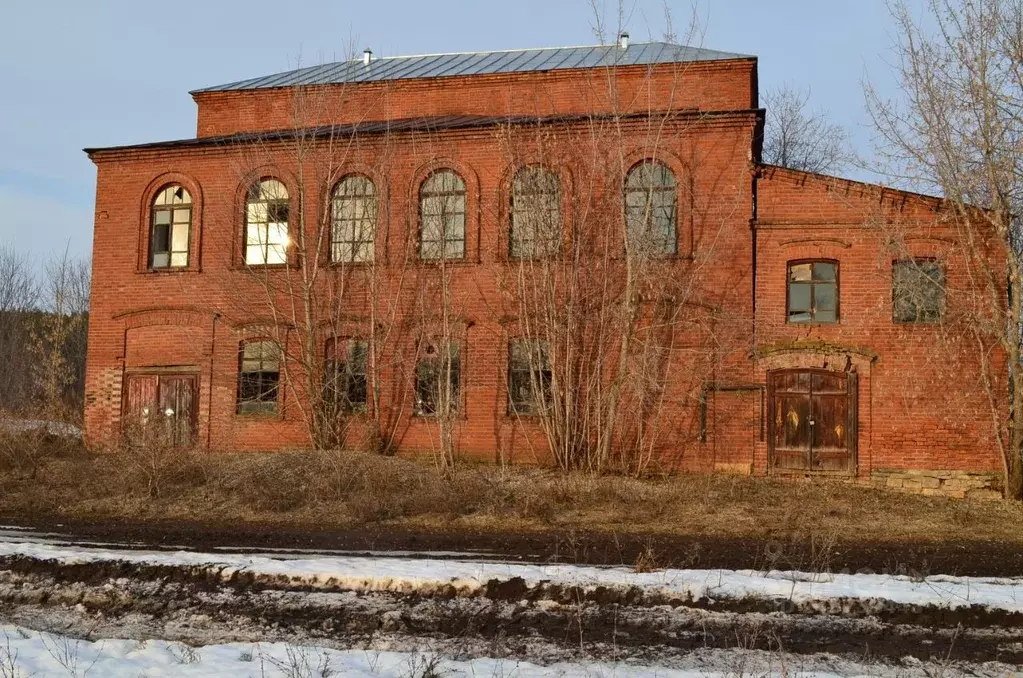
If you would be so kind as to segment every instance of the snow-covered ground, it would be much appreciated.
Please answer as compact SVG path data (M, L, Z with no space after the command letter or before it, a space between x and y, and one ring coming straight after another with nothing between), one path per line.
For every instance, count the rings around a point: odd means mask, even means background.
M0 557L19 556L68 564L110 562L215 569L225 578L241 573L287 580L295 584L347 590L429 593L444 591L457 595L474 595L493 583L520 579L528 587L556 585L581 587L585 590L638 588L645 594L693 600L760 599L770 601L804 603L819 601L824 608L835 601L860 601L866 608L891 604L925 606L953 609L973 605L1006 612L1023 612L1023 578L956 577L941 575L915 579L905 576L866 574L826 574L785 571L677 570L637 573L625 568L604 568L568 565L546 565L373 557L327 557L307 559L286 559L235 554L137 552L61 546L13 541L0 544Z
M195 647L157 640L143 641L109 639L92 642L0 624L0 678L87 677L128 678L168 676L190 678L235 676L249 678L329 678L337 676L376 678L549 678L628 678L646 676L665 678L716 678L748 676L843 678L866 676L881 678L909 678L917 676L1003 676L1012 667L996 664L972 665L966 675L960 666L908 661L898 665L864 664L824 654L800 657L778 653L737 650L711 650L694 652L676 662L676 666L646 666L628 662L561 663L543 666L513 659L480 658L460 660L440 657L429 652L398 652L367 650L343 651L278 643L233 643Z

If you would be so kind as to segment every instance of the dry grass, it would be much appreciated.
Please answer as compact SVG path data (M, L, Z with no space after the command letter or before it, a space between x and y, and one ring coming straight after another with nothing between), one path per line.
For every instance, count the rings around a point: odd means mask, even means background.
M60 516L70 518L106 518L215 520L224 524L269 522L345 528L371 524L450 531L535 531L555 529L621 531L699 536L765 537L778 540L807 539L822 535L841 535L842 539L942 541L995 539L1023 543L1023 508L1019 504L956 500L900 494L839 482L800 482L731 476L687 475L655 480L563 474L541 469L504 469L488 466L464 466L446 475L413 461L360 453L208 454L176 455L160 473L158 497L153 495L151 471L116 454L91 454L73 446L39 443L20 463L10 463L11 450L34 443L31 439L12 440L10 434L0 439L0 490L0 514L11 516Z

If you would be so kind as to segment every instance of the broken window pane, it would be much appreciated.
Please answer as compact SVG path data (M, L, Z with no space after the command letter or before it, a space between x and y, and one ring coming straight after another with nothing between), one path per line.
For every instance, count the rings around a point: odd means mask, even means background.
M249 193L246 208L246 227L245 234L246 244L244 256L245 264L252 265L283 264L287 262L289 205L287 190L282 183L274 179L267 179L254 184Z
M793 263L788 265L788 304L787 315L789 323L833 323L838 321L838 266L837 262L818 261Z
M239 414L272 413L277 411L279 388L280 366L280 353L277 344L271 341L259 340L243 342L241 351L238 393L236 410Z
M179 186L169 186L161 191L154 200L151 215L151 226L149 256L150 267L154 269L173 267L186 267L188 263L188 247L192 216L191 197L185 189Z
M455 343L449 344L446 351L440 342L426 342L421 349L421 354L416 367L415 394L415 411L417 415L426 416L455 412L459 409L460 387L460 357L459 346Z
M927 259L894 262L893 267L893 314L895 322L926 323L939 322L943 316L945 304L945 277L944 268L939 262Z

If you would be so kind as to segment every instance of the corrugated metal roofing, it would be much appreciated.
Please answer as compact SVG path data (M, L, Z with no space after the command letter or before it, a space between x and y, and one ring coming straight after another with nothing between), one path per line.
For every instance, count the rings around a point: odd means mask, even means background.
M231 91L309 85L371 82L406 79L449 77L471 75L548 71L564 69L664 64L754 58L750 55L732 53L660 42L632 43L625 50L616 45L527 49L521 50L423 55L374 58L367 66L359 59L331 63L199 89L192 92Z

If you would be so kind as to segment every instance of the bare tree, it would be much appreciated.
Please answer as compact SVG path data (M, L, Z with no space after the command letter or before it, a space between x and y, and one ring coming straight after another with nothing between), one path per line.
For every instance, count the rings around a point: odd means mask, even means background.
M32 262L24 255L17 252L10 246L0 246L0 361L5 367L5 376L0 382L0 410L22 410L28 405L31 393L31 378L24 348L28 343L32 319L38 292L38 284Z
M270 360L279 370L279 380L254 385L250 405L260 409L287 392L289 406L297 409L315 449L331 451L357 445L386 451L392 444L399 408L383 407L381 381L385 349L399 321L397 300L404 285L404 265L390 261L387 246L388 203L385 185L375 184L369 175L388 176L391 137L387 134L362 135L360 121L324 125L321 121L345 118L346 86L296 87L288 92L291 108L289 128L271 132L236 150L234 162L238 175L248 183L245 226L237 269L225 272L233 281L224 286L234 290L223 309L225 316L243 324L248 335L266 338L275 346L274 355L256 355L253 360ZM349 439L354 426L363 429L363 440Z
M905 3L895 0L889 6L898 30L897 74L901 88L900 101L890 101L868 85L868 104L879 134L878 154L888 175L910 188L944 196L941 219L954 232L954 254L961 258L968 284L949 292L950 311L954 310L956 346L972 346L971 358L966 363L976 376L980 392L986 395L991 429L1001 456L1006 497L1023 498L1023 366L1020 343L1023 314L1020 283L1023 245L1020 217L1023 211L1023 2L1018 0L928 0L928 17L918 20Z
M786 85L768 91L764 96L766 115L763 145L763 163L816 173L828 174L838 172L850 163L852 156L848 144L848 134L841 126L833 122L825 110L809 108L811 93L809 88L802 90Z
M594 79L591 98L607 111L591 115L580 125L550 123L510 124L500 132L514 174L504 218L511 261L504 268L508 318L513 319L509 349L509 411L519 419L537 422L554 462L564 470L644 472L663 454L669 434L674 452L696 441L686 436L684 418L666 418L667 411L693 411L699 390L724 364L720 357L740 345L748 333L730 332L720 318L742 323L742 309L725 312L706 283L720 263L719 239L729 221L741 208L741 177L730 197L727 178L719 182L720 215L708 216L693 190L694 176L711 174L697 145L704 118L682 110L680 93L688 65L679 58L665 96L650 100L640 112L620 96L620 70L612 63ZM698 38L699 26L693 21L683 42L692 43ZM606 45L606 32L598 19L597 34ZM692 234L685 227L697 223Z
M84 370L91 274L89 261L72 257L67 246L62 253L45 264L41 291L42 317L33 325L29 352L36 401L43 414L63 420L78 420L82 411L81 393L84 382Z

